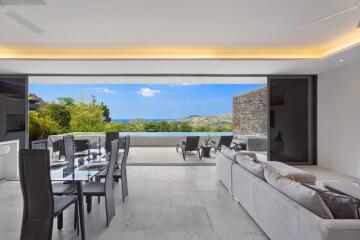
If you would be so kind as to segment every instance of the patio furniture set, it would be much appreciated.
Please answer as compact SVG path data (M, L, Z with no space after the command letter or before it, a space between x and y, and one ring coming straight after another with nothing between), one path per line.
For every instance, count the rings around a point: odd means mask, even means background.
M183 141L180 143L176 145L176 150L178 153L180 149L184 160L185 161L188 153L195 152L198 154L200 160L204 157L211 157L210 154L211 149L214 149L215 152L220 151L223 146L233 149L238 150L246 150L246 143L242 142L244 141L233 140L233 136L221 136L219 140L219 141L212 140L207 144L199 146L200 137L198 136L187 136L185 141ZM245 144L245 148L244 145Z

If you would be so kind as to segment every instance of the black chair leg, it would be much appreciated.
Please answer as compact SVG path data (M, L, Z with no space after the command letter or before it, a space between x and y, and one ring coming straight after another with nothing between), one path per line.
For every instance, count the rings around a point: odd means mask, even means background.
M58 230L61 230L63 227L63 213L60 213L57 217L57 224Z
M127 181L127 177L126 173L121 177L122 189L122 195L123 203L128 195L128 188Z
M92 196L86 196L87 210L88 213L90 213L92 209Z
M198 150L199 159L202 160L202 150L200 153L200 150Z
M100 196L98 196L98 204L100 204L101 198L100 200Z
M77 235L79 235L80 228L79 225L79 205L77 201L75 204L74 224L74 229L77 230Z

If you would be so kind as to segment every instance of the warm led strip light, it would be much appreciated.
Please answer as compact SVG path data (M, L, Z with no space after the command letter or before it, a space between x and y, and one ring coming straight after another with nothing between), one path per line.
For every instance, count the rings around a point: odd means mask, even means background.
M346 36L340 38L335 41L324 46L314 48L300 49L302 48L294 49L222 49L200 48L128 48L120 49L116 48L102 49L46 49L40 48L36 49L18 48L12 48L0 47L0 59L251 59L318 59L325 58L360 44L360 30L356 31Z

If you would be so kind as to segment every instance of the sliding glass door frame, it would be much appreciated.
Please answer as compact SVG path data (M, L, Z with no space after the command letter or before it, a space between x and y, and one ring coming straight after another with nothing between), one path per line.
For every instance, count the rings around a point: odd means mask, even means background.
M308 82L308 117L307 119L308 123L308 130L307 128L308 134L308 161L300 162L286 162L287 164L302 165L317 165L317 75L268 75L267 79L268 93L268 126L267 128L268 134L267 151L268 161L271 161L271 153L270 144L271 140L270 127L270 116L271 108L270 104L271 90L271 80L278 79L283 80L302 79Z

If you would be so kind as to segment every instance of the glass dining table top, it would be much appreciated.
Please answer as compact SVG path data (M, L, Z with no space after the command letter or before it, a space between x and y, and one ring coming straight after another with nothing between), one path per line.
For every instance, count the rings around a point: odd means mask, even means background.
M56 169L52 169L50 173L51 179L53 181L90 181L90 179L96 176L103 169L91 170L79 169L79 167L71 168L66 167L62 168Z
M51 167L50 172L50 176L52 181L88 181L97 175L108 166L108 158L110 157L105 154L91 156L91 154L96 151L91 151L91 152L90 157L86 156L76 157L74 162L74 166L68 166L67 161L54 161L51 163L58 163L61 165ZM120 148L119 155L120 159L123 153L123 152Z

